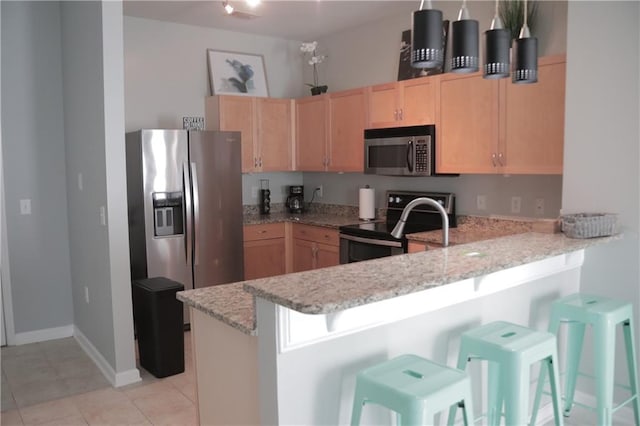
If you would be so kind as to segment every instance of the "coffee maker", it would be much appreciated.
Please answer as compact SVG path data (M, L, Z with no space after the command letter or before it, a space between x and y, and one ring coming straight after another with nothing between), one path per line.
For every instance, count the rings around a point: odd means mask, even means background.
M289 187L289 196L287 197L286 204L290 213L302 213L304 209L304 202L303 185L293 185Z
M265 179L261 179L260 182L259 205L259 210L260 214L270 214L270 197L269 180Z

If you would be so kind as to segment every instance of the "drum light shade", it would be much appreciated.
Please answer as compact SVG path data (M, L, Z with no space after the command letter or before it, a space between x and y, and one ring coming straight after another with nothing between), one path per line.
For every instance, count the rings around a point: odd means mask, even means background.
M412 17L412 34L411 57L411 66L415 68L433 68L442 67L444 59L442 11L431 9L425 9L413 12Z
M479 28L477 20L464 19L453 22L452 27L452 47L451 72L460 73L468 73L478 71L479 54L478 41Z
M487 79L496 79L509 77L510 73L510 34L508 30L500 28L485 31L485 60L483 77Z
M514 64L512 75L512 82L516 84L521 84L536 83L538 80L538 66L537 43L537 38L533 37L515 39L513 44Z

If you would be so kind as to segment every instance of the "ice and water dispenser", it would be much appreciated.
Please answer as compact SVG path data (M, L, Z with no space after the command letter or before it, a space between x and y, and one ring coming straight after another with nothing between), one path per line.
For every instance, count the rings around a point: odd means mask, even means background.
M164 236L179 235L184 233L183 200L183 194L180 190L176 192L156 192L152 193L152 197L154 217L154 236L159 237Z

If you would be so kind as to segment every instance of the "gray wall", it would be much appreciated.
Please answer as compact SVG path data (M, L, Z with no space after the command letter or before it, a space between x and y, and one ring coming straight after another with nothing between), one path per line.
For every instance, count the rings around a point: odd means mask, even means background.
M63 2L62 9L63 66L68 200L73 303L75 311L75 325L90 341L117 373L135 368L128 249L124 155L124 111L122 41L122 7L120 3L102 2ZM106 220L102 224L101 209L105 209ZM82 189L78 183L78 175L82 175ZM85 299L85 288L89 293L89 303Z
M552 218L557 217L561 203L561 194L559 189L562 184L562 176L526 176L463 175L456 177L434 177L422 178L392 177L358 174L314 173L304 173L305 200L310 201L314 189L319 185L323 185L323 198L316 197L314 202L335 204L358 205L358 189L367 185L375 189L376 206L380 208L386 207L385 193L389 190L432 191L453 192L456 196L456 210L458 214L483 216L488 215ZM521 196L521 210L519 214L511 213L511 196ZM540 215L535 212L535 201L538 197L544 199L544 214ZM477 195L485 195L487 210L477 210Z
M60 11L58 2L2 2L2 135L3 163L5 186L8 252L15 332L20 333L71 325L73 320L67 215L67 195L65 179L65 139L62 107L63 92L62 81L60 27ZM19 199L32 199L32 215L20 215Z
M625 237L622 241L587 251L582 274L582 291L614 297L634 303L637 345L640 340L639 320L640 310L640 242L638 238L640 227L640 81L640 2L575 2L569 2L567 46L567 81L565 147L565 168L562 203L563 212L619 212L619 223ZM617 356L618 365L624 362L624 347L618 338ZM599 60L594 60L593 52L598 52ZM620 368L616 373L625 373L627 368ZM627 383L626 377L618 377L622 383ZM638 361L640 366L640 352L637 351ZM610 64L619 64L613 70Z

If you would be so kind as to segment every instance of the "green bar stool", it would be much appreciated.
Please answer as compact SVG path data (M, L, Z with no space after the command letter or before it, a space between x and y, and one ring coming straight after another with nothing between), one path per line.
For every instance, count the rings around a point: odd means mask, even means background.
M470 380L467 373L442 365L408 353L362 370L357 375L351 422L352 426L359 425L364 404L378 404L398 413L398 425L409 425L432 424L434 415L454 404L459 405L463 408L465 425L468 425L473 412Z
M504 403L505 425L527 425L531 365L537 362L545 364L540 368L549 371L556 426L562 426L563 420L560 411L560 397L558 381L557 352L556 338L553 334L534 330L507 322L497 321L464 332L461 337L461 343L457 367L464 370L468 362L474 359L488 360L488 425L499 425L503 413L502 408ZM456 406L451 406L448 425L454 425Z
M640 401L638 393L638 385L636 359L634 340L632 304L599 296L576 293L559 299L552 303L549 331L557 335L561 323L567 323L567 346L566 353L567 367L564 390L565 394L564 415L569 417L574 401L575 388L583 341L586 324L592 325L594 350L596 394L598 425L611 425L613 412L632 401L636 425L640 426ZM613 408L613 399L615 358L615 338L616 326L622 324L625 341L629 381L630 398ZM534 407L539 404L543 388L539 382ZM544 378L544 371L540 372L540 379Z

